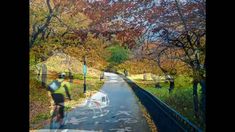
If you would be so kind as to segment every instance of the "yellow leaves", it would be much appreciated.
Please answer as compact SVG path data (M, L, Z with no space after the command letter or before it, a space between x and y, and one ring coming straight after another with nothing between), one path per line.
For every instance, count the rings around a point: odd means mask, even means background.
M87 18L84 14L79 12L75 13L71 11L72 12L65 12L61 13L61 20L65 23L70 27L76 29L84 29L88 27L88 26L91 22L92 21L88 19L90 18Z
M53 32L57 34L62 34L67 31L68 28L71 32L71 30L75 30L86 29L89 25L91 22L91 21L87 16L80 12L76 10L75 6L75 2L67 1L58 1L50 0L50 4L53 9L55 8L57 9L53 10L54 17L52 17L52 18L48 28L53 29ZM32 0L34 1L30 1L30 34L32 34L34 27L33 29L34 26L36 31L38 27L44 23L47 18L49 14L48 8L46 2L46 0ZM59 20L55 17L57 17L62 20Z
M29 94L30 102L30 108L29 106L30 114L30 124L32 125L33 121L35 124L38 120L39 122L41 118L37 118L42 114L47 114L49 113L50 97L48 95L46 90L41 85L41 83L34 79L30 79L29 87L30 89L30 96Z
M30 3L30 20L40 20L44 19L44 18L48 13L47 5L46 4L44 0L32 0L34 1Z
M117 66L121 69L125 69L124 68L128 70L129 73L136 74L140 74L145 72L148 73L161 74L161 72L159 68L157 66L156 62L152 61L154 60L143 59L139 60L134 59L126 61L125 62Z

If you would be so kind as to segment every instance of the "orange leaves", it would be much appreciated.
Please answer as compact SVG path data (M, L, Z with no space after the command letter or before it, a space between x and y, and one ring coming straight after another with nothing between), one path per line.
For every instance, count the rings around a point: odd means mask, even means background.
M130 74L141 74L145 72L148 73L161 74L161 72L157 65L153 60L146 59L142 59L138 60L136 59L133 59L129 60L117 66L121 69L125 69L123 68L127 69Z

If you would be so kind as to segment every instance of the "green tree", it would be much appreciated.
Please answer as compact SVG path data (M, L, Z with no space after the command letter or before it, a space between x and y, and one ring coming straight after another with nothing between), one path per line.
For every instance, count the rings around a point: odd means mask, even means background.
M122 47L118 45L113 46L109 47L109 49L108 49L111 53L111 57L107 60L112 64L119 64L125 61L129 58L129 50Z

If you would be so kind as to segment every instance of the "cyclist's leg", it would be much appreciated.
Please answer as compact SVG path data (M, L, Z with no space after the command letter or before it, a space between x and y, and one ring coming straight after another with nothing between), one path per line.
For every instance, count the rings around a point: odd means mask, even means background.
M58 108L59 106L58 110L59 108L59 113L60 117L63 117L63 113L61 113L65 111L63 111L64 107L63 109L64 105L63 107L64 103L64 96L62 94L54 93L52 95L54 101L57 106Z
M64 117L64 106L62 105L60 105L59 110L60 117L63 119Z
M61 126L63 124L64 114L64 96L65 95L61 94L59 96L59 107L60 105L59 110L60 122Z
M57 107L58 103L57 94L52 93L51 96L53 100L55 106L54 107L53 114L52 112L53 117L54 117L58 108L57 109L58 105Z

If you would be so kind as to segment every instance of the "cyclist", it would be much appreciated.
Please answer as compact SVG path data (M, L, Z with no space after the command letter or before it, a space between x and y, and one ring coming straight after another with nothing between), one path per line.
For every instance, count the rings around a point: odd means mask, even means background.
M63 123L64 113L64 97L65 93L66 95L70 101L71 99L71 97L68 89L70 88L70 84L71 83L67 82L64 81L65 77L66 74L64 73L60 73L59 76L60 77L56 80L62 83L61 84L59 88L53 92L52 91L51 95L54 101L55 105L59 105L60 106L59 109L59 118L57 118L59 122L62 126Z

